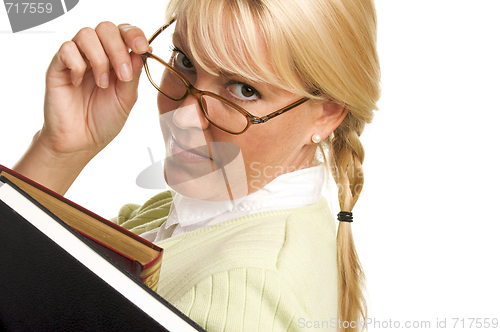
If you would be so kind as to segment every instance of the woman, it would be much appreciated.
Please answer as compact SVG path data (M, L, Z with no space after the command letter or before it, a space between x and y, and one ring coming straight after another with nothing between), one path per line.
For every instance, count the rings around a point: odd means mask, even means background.
M231 0L214 2L206 0L172 0L167 9L167 21L176 21L173 39L161 29L150 45L139 28L126 24L117 27L106 21L94 29L84 28L70 41L63 44L48 68L45 107L45 122L26 153L14 169L63 195L86 164L119 133L137 97L137 87L143 61L149 78L158 90L160 121L166 142L165 179L178 193L167 192L154 197L142 206L128 205L121 209L116 222L165 248L165 254L158 292L207 330L250 331L292 331L310 328L359 330L358 319L367 316L362 292L363 276L352 240L349 214L357 200L363 183L362 168L364 153L359 138L365 124L370 122L379 96L379 66L375 48L376 22L373 2L366 0L257 1ZM322 180L321 159L328 164L339 188L340 220L336 238L333 219L327 205L318 193ZM161 49L171 42L170 52Z

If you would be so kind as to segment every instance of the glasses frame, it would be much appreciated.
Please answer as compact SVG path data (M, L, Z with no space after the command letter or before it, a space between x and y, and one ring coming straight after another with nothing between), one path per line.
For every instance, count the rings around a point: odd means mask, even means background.
M214 93L207 91L203 91L196 88L180 73L169 65L167 62L153 54L148 52L141 54L144 64L145 70L149 80L158 91L168 98L174 101L179 101L185 99L190 94L196 98L201 109L205 117L211 124L229 134L238 135L244 133L251 125L264 123L271 119L280 115L304 103L310 99L307 97L302 98L284 107L266 115L267 116L259 117L253 115L241 107ZM205 95L209 96L229 105L246 117L247 124L243 130L235 132L230 131L217 125L209 116L207 111L204 106L201 98ZM155 83L151 77L147 63L147 58L152 58L164 65L176 75L186 86L186 93L180 98L176 99L169 96L162 91ZM173 18L171 21L164 25L154 33L148 41L150 45L158 35L175 22L176 18Z

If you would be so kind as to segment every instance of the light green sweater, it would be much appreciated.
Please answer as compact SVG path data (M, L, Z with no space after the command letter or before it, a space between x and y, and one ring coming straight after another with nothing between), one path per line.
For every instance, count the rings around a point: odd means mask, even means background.
M337 331L333 327L336 320L337 308L336 223L332 216L325 198L316 203L302 208L254 214L172 237L156 243L164 250L158 293L208 331ZM121 208L118 217L113 221L139 235L160 226L167 218L172 200L172 192L164 192L152 198L142 206L128 204Z

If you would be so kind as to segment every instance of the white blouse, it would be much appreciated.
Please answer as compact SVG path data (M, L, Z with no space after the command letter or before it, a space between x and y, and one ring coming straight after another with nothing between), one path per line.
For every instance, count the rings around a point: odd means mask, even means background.
M256 213L277 210L303 207L317 202L321 199L321 195L324 179L324 164L280 175L264 187L249 195L233 201L203 201L186 197L176 193L173 200L173 206L166 222L157 228L140 235L147 240L155 243L169 237L214 225L222 222ZM172 225L177 225L172 233Z

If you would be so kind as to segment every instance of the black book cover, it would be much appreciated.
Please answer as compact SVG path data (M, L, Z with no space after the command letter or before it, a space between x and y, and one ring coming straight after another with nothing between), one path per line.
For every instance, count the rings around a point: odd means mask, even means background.
M0 199L0 330L9 331L169 331L151 317L49 238ZM81 240L87 243L85 238L69 227L14 185L9 183L18 191L70 231ZM171 305L130 275L145 291L151 293L177 314L184 315ZM191 330L205 331L184 316ZM113 264L124 273L129 274L118 266Z

